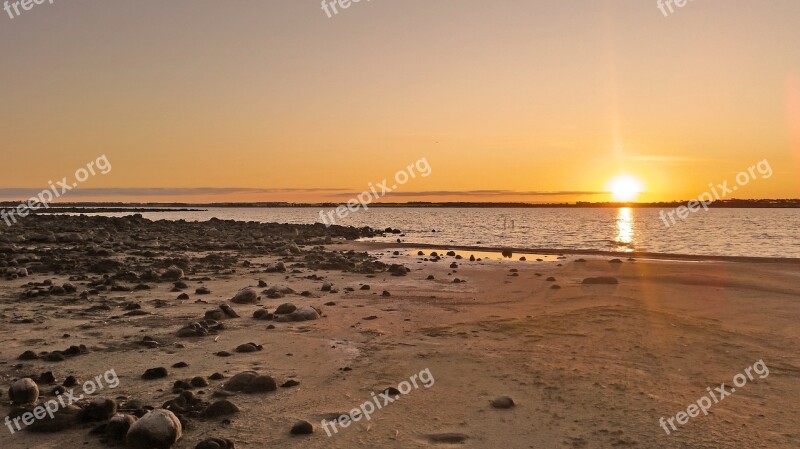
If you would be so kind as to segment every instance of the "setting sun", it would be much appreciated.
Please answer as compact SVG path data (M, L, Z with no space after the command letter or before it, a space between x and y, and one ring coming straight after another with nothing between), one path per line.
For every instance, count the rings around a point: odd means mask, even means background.
M635 199L642 190L642 183L635 177L627 175L622 175L612 179L609 183L609 190L615 200L620 201L629 201Z

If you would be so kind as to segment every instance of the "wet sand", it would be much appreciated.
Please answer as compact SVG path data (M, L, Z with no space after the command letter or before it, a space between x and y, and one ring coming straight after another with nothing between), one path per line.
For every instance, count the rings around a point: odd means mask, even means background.
M0 280L0 415L12 411L5 387L15 380L51 371L57 383L40 382L42 401L70 374L82 381L115 369L120 386L97 393L138 414L176 398L174 382L219 373L226 377L190 391L206 405L225 398L238 406L239 413L207 419L192 411L178 413L184 421L183 437L172 447L191 448L210 436L232 439L237 447L536 448L790 448L800 446L800 358L796 349L800 338L800 269L796 262L694 259L668 260L595 254L519 259L470 260L470 249L456 250L460 260L440 249L409 247L352 241L366 231L315 226L277 226L228 222L182 223L72 217L35 217L0 235L0 272L27 266L28 276ZM658 421L682 410L761 359L769 368L769 377L756 379L667 436ZM109 447L101 435L89 433L104 422L82 422L57 433L18 432L1 437L3 448ZM418 388L328 438L319 421L341 415L427 368L436 381L428 388ZM279 386L292 379L300 385L259 393L226 392L223 387L235 374L250 370L273 377ZM224 304L231 306L240 317L220 319L224 328L199 337L178 337L178 330ZM254 319L256 310L273 312L284 303L318 308L320 319L300 322ZM50 362L44 353L63 349L84 344L87 352ZM186 288L174 292L174 281L160 277L168 267L179 265ZM260 297L254 305L230 302L244 287L253 287ZM290 428L301 419L316 427L312 435L290 435ZM490 403L501 395L513 398L514 408L498 410ZM588 277L614 277L618 285L583 285ZM144 381L143 372L165 366L168 377ZM271 286L287 286L295 292L271 299L266 292ZM261 350L239 354L236 347L253 341ZM25 350L38 354L36 360L17 360ZM75 286L75 292L52 291L66 282ZM210 294L195 293L203 285ZM321 291L327 281L333 291Z

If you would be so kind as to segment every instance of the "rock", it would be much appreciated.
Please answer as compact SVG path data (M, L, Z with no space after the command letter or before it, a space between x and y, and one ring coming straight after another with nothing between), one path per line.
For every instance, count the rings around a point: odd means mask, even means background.
M116 414L110 419L105 428L106 437L112 441L122 441L126 436L131 426L136 420L134 416L126 414Z
M39 396L39 389L37 384L30 378L23 378L11 384L8 392L9 398L13 403L22 404L35 403Z
M59 351L53 351L53 352L46 354L43 358L47 361L54 362L58 362L66 360L64 354Z
M177 380L173 385L173 392L178 393L179 393L185 390L190 390L192 387L190 383L186 381L182 380ZM162 408L166 408L168 409L170 408L165 406Z
M32 351L28 350L24 352L16 359L24 361L30 360L34 360L39 358L37 354Z
M449 444L453 445L458 444L462 444L468 439L468 435L457 433L441 433L439 434L432 434L426 435L427 439L431 442L437 444Z
M265 309L258 309L260 310L256 310L253 314L253 318L261 320L272 320L275 316L267 310Z
M209 385L208 381L204 378L200 376L195 376L197 377L192 378L190 382L190 383L193 387L200 388L206 387Z
M497 398L491 402L492 407L500 409L509 409L515 406L514 401L510 397L506 396L502 396Z
M110 419L117 412L117 403L113 399L101 398L96 398L84 407L80 415L80 419L85 422L90 421L104 421Z
M549 277L545 280L549 282L555 282L556 280L556 278L554 277Z
M203 286L198 288L197 288L195 292L197 294L204 295L209 294L212 292L207 287Z
M290 431L291 435L308 435L313 433L314 431L313 425L307 421L301 420L294 424Z
M184 271L175 265L171 266L161 274L161 278L165 280L178 281L184 277Z
M236 375L223 385L223 389L229 391L251 393L257 393L277 390L276 382L271 377L258 375L256 372L248 371Z
M55 411L52 420L48 415L46 419L37 419L30 425L24 428L28 431L35 433L53 433L75 428L78 424L78 417L81 411L79 407L70 404L65 407L60 407ZM26 413L32 413L35 407L30 406L25 408L14 409L8 416L12 418L19 417Z
M622 264L623 262L622 260L618 259L613 259L609 260L609 263L616 264Z
M225 318L225 315L222 310L214 309L215 310L210 310L205 312L204 317L204 319L209 320L217 320L217 321L221 320Z
M147 369L141 377L145 380L152 380L157 379L164 378L168 376L168 372L166 368L162 367Z
M296 292L289 287L283 286L275 285L264 291L263 293L267 295L268 298L275 299L284 297L287 294L292 294Z
M239 412L240 410L237 406L228 400L220 400L210 405L201 413L201 417L208 418L213 418L223 416L231 415Z
M183 362L178 362L172 365L173 368L185 368L189 366L187 363L182 361Z
M361 286L360 290L370 290L370 285L366 284L365 284Z
M316 320L320 318L320 312L315 309L311 307L306 306L298 309L291 313L284 315L280 315L275 318L276 321L281 322L294 322Z
M236 318L240 317L230 306L226 304L223 304L219 306L223 313L224 313L226 317L231 318Z
M223 389L230 391L238 392L243 391L245 387L255 379L259 375L255 372L251 371L247 371L238 374L233 377L227 382L223 385Z
M327 292L331 291L331 290L333 286L334 285L329 282L324 282L321 288L321 291Z
M391 264L388 270L393 276L406 276L407 274L410 270L406 267L404 265L398 264Z
M277 385L275 381L272 377L268 376L257 376L253 381L246 386L243 391L246 393L258 393L276 391L277 389Z
M501 251L502 256L506 258L511 258L513 255L513 251L510 249L506 248Z
M126 437L127 443L132 449L168 449L180 439L182 435L182 426L180 421L172 412L162 409L156 409L149 412L131 425Z
M289 380L288 380L281 385L281 388L289 388L300 385L300 384L298 381L291 379Z
M96 273L111 273L116 272L124 267L123 263L119 261L111 259L104 259L94 263L89 268L91 272Z
M257 303L258 299L258 293L252 288L248 287L239 291L230 301L239 304L253 304Z
M388 291L384 290L382 293L382 296L385 297L390 297L391 295L392 294Z
M549 288L556 290L554 289L561 289L560 285L554 284Z
M263 349L264 348L260 345L256 345L255 343L247 343L238 346L235 351L239 353L250 353L259 351Z
M228 439L218 438L209 438L202 441L195 446L195 449L235 449L235 445L234 442Z
M50 384L54 384L56 381L54 374L50 371L46 372L41 373L35 381L38 383Z
M280 315L289 314L297 310L296 306L290 303L285 303L283 304L282 304L276 309L275 314Z
M383 389L383 394L393 397L398 397L402 394L401 393L397 388L393 387L389 387L384 390Z
M270 264L267 266L265 271L269 273L282 272L286 272L286 268L284 263L282 262L276 262L278 263Z
M179 300L186 300L190 299L189 295L185 293L181 293L177 298Z
M619 283L618 279L613 277L591 277L585 278L582 282L582 284L591 285L615 285Z

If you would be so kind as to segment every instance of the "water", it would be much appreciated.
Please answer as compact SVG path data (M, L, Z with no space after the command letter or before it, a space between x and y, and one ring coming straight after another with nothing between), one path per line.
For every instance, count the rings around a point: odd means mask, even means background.
M535 208L531 209L475 208L372 208L367 211L359 210L337 222L342 225L367 226L378 229L399 228L405 232L404 242L442 245L589 250L628 252L634 251L673 254L800 258L800 209L712 209L691 214L686 220L666 228L656 209L644 208ZM143 213L144 217L153 220L165 219L172 220L204 221L213 217L245 221L293 223L319 223L319 208L211 208L201 212L177 212ZM395 241L398 236L390 236L376 241ZM104 213L113 216L130 215L126 213Z

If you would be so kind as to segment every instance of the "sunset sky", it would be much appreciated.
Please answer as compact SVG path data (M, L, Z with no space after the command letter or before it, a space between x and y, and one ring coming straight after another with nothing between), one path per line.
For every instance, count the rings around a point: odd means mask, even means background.
M39 5L13 19L0 10L0 129L2 152L0 199L22 199L105 154L114 170L91 178L64 197L64 201L341 201L424 157L431 167L430 177L417 177L386 198L390 201L507 201L552 202L610 200L609 181L624 173L642 181L641 201L689 199L767 159L775 174L738 189L736 198L800 198L800 0L694 0L665 18L652 0L363 0L329 18L317 0L88 0L80 2L57 0Z

